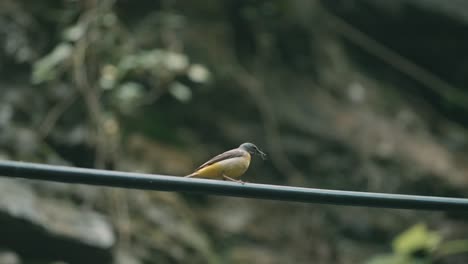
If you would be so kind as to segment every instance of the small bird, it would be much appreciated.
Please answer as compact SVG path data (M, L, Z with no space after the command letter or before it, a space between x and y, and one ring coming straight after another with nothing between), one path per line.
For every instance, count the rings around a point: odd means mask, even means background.
M266 160L266 154L259 149L258 147L251 143L243 143L238 148L227 151L214 157L197 168L195 172L184 177L208 178L213 179L229 180L234 182L245 183L237 178L243 175L250 165L251 155L255 154L260 155L262 159Z

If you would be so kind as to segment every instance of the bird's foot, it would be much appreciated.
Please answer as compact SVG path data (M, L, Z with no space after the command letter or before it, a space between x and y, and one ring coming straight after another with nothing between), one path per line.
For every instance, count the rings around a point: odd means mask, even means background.
M223 178L227 180L243 184L244 186L245 182L241 180L237 180L232 178L228 176L223 174Z

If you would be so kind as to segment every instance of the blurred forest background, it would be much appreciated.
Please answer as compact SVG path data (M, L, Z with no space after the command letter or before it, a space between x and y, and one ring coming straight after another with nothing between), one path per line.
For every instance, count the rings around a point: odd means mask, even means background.
M252 182L336 189L460 197L468 197L468 3L463 1L403 0L384 1L358 0L327 1L309 0L274 1L234 0L216 1L132 0L0 0L0 158L54 164L184 176L211 156L247 141L254 142L270 155L265 163L256 158L243 179ZM131 264L171 263L368 263L377 264L468 263L468 214L360 208L290 203L185 194L144 191L29 181L0 179L0 263L108 263Z

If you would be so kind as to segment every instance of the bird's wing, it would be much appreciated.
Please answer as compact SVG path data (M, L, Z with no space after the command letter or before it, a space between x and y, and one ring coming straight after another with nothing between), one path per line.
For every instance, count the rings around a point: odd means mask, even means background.
M196 169L196 171L218 162L224 160L237 157L241 157L247 154L246 153L246 152L242 150L238 149L233 149L228 151L227 151L216 156L206 162Z

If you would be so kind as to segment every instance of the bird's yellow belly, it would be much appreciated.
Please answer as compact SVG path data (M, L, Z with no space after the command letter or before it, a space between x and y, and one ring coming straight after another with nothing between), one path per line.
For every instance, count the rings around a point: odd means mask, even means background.
M223 179L223 174L229 177L234 178L238 178L243 175L249 166L250 161L250 157L237 157L235 158L227 159L211 165L199 170L197 173L197 176L205 178Z

